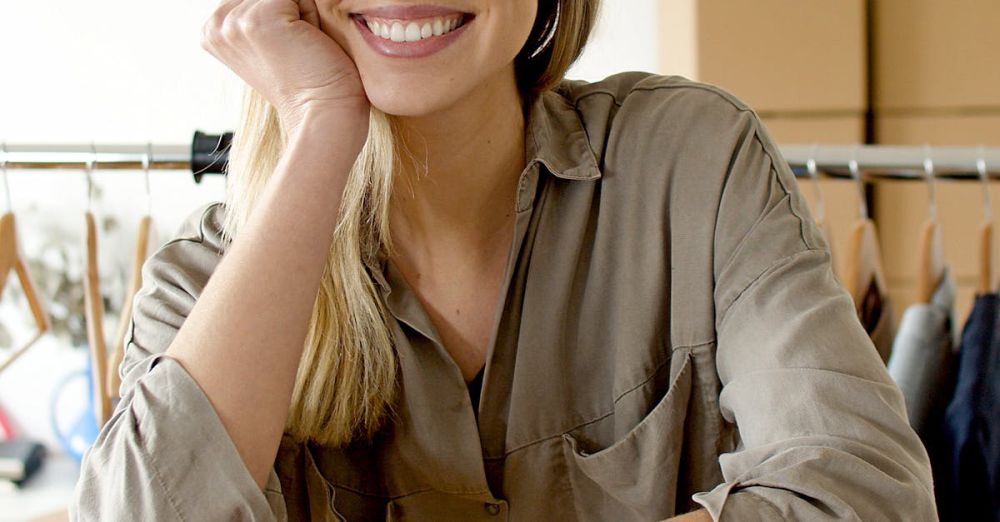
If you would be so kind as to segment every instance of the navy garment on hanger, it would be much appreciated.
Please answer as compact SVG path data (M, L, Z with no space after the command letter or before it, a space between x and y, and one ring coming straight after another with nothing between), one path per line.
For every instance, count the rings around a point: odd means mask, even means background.
M959 357L958 379L953 397L946 410L944 425L944 453L939 456L946 460L936 471L936 481L942 481L939 502L939 512L942 520L1000 520L1000 433L1000 373L996 370L1000 359L1000 339L997 317L1000 295L993 293L977 296L973 310L964 328Z

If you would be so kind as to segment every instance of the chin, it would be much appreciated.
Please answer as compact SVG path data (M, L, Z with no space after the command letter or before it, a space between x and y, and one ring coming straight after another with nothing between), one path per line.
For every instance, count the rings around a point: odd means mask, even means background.
M361 77L368 98L372 106L389 115L405 117L420 117L440 112L457 103L466 93L452 80L429 81L422 77L402 77L398 74L386 75L367 75L362 72Z

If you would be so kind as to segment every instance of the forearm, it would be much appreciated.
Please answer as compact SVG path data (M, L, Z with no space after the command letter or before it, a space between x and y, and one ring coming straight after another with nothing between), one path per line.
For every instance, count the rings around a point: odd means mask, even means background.
M706 510L701 509L696 511L674 517L663 522L711 522L712 518Z
M263 486L273 463L287 416L292 390L318 288L329 252L346 176L360 149L355 138L358 129L317 117L289 139L288 147L250 216L218 266L166 353L179 361L206 393L256 484ZM338 140L340 134L352 137Z

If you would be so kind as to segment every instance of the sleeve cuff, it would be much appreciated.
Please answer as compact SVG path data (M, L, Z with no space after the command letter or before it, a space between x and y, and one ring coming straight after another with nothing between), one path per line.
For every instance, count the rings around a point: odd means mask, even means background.
M786 520L776 506L764 499L750 492L739 489L736 481L721 484L711 491L699 493L692 496L693 500L705 508L714 521L767 521Z
M275 516L284 510L274 510L272 495L266 496L249 475L235 447L206 395L179 362L162 354L149 358L146 374L137 381L131 398L126 398L134 420L136 439L149 460L154 474L152 487L159 486L181 514L190 519L215 520L220 519L275 520ZM269 477L269 486L274 487L276 477Z

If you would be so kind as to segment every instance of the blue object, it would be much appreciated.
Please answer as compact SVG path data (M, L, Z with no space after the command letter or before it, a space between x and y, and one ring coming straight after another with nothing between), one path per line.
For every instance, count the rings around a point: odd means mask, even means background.
M938 469L943 480L939 509L941 520L977 521L982 520L1000 520L1000 379L1000 320L1000 296L993 293L977 296L973 310L964 330L959 357L958 382L945 414L944 425L944 446L946 463Z
M82 370L69 374L58 383L50 408L50 421L55 435L65 453L78 461L82 461L84 453L95 441L99 433L100 429L97 425L94 408L93 383L89 357L87 366ZM57 405L67 385L79 378L85 379L87 386L87 390L85 407L79 412L77 417L67 431L61 431L56 418Z

